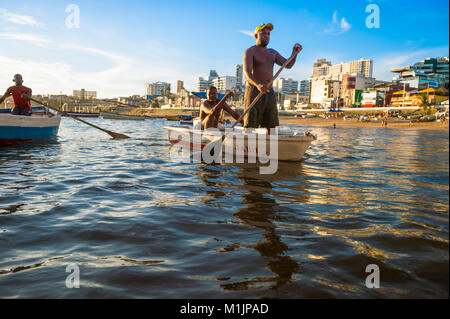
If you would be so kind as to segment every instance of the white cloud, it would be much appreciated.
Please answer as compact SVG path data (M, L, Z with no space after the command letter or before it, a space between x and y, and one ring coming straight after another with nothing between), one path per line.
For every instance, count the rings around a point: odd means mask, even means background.
M42 45L51 43L53 42L47 39L46 39L39 35L35 34L14 33L0 33L0 39L23 41L29 42L37 45L42 46Z
M351 29L351 25L343 16L340 21L339 23L338 15L338 11L334 11L332 18L332 22L330 23L329 24L327 28L322 31L322 33L329 34L341 34L346 32L350 30Z
M252 31L244 30L239 30L239 32L245 35L252 37L254 37L254 33Z
M340 25L342 32L346 32L351 29L351 25L344 19L346 18L342 18L341 21Z
M12 40L26 41L42 47L42 43L49 44L44 49L52 50L56 48L64 50L60 59L65 62L53 61L38 61L0 55L0 89L10 85L10 79L13 74L19 73L23 75L26 85L30 86L35 94L57 94L61 91L69 95L75 89L84 88L98 91L99 97L113 97L144 93L144 83L160 80L173 83L180 79L194 79L195 75L184 71L172 63L163 64L159 63L148 63L148 61L140 61L112 52L92 47L87 47L74 44L53 42L35 35L23 34L0 34L0 38ZM64 60L64 51L81 51L111 61L113 65L99 71L82 71Z
M1 8L0 9L0 21L5 21L3 22L9 23L25 25L34 26L38 26L43 25L37 21L34 17L30 16L13 13L5 9Z
M333 23L338 23L337 14L338 16L338 11L335 11L333 14L333 21L332 19Z

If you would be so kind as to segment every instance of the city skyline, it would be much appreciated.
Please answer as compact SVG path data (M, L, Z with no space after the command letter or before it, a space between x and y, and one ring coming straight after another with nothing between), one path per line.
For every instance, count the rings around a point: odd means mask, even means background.
M256 25L266 22L274 23L270 46L288 58L295 42L301 43L304 48L293 69L284 71L282 76L300 81L312 76L314 62L322 57L336 64L366 57L374 61L373 76L380 80L392 80L391 69L415 63L429 57L448 56L448 1L430 1L425 13L418 12L419 1L387 1L379 0L345 4L324 1L330 5L284 1L275 4L268 2L231 2L224 4L202 2L195 6L189 3L169 2L164 4L140 1L104 3L77 2L79 13L79 28L67 28L67 19L74 13L64 4L56 4L51 1L23 2L19 5L0 4L0 90L10 87L13 74L22 72L25 82L37 94L69 94L77 87L97 91L100 98L143 94L143 83L162 81L169 83L175 89L177 80L182 80L186 89L193 90L197 79L213 69L221 76L234 76L236 64L242 64L242 56L246 48L254 45L252 33ZM368 28L365 22L370 13L366 12L367 5L376 4L380 11L380 28ZM216 14L224 9L231 9L226 15ZM209 22L208 15L216 15L215 22ZM433 26L431 31L422 25Z

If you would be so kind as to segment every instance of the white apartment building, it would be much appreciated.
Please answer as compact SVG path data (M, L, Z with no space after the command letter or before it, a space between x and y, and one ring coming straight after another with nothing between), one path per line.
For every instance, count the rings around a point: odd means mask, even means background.
M321 78L316 78L312 80L311 85L311 90L310 103L315 104L319 104L323 105L333 99L339 97L340 90L340 86L341 82L338 80L333 80L327 77L319 77Z
M289 78L278 78L280 79L276 79L273 83L273 88L275 92L278 92L284 94L296 94L298 89L298 81L294 81L293 79Z
M236 77L232 76L221 76L223 77L219 77L212 80L212 84L217 88L218 92L223 93L228 90L233 90L231 89L236 88Z
M207 91L208 87L213 86L212 81L206 80L202 77L199 77L196 84L195 89L196 92L203 92Z
M164 95L169 92L170 92L170 85L171 84L159 81L158 82L152 83L145 83L145 95Z
M372 77L373 71L373 60L369 59L363 59L361 58L360 60L350 61L350 74L361 74L368 78Z
M342 79L342 74L361 74L368 78L372 77L373 71L373 60L367 59L361 59L348 62L343 62L336 64L331 65L327 63L316 63L313 72L313 77L328 76L333 79Z

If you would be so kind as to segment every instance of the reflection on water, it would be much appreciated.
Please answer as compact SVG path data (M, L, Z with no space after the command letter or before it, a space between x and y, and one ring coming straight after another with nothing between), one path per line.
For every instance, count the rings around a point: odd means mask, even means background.
M165 120L148 120L142 123L96 119L89 120L97 125L132 136L130 140L113 141L107 135L64 118L57 141L24 145L0 150L0 266L0 297L68 297L237 298L285 298L448 297L448 168L449 162L448 131L341 128L306 128L319 137L307 152L304 161L296 163L280 162L276 175L260 175L258 166L253 164L215 165L176 163L170 162ZM80 265L81 289L65 289L66 266L71 263ZM365 267L377 263L381 272L381 289L365 288Z

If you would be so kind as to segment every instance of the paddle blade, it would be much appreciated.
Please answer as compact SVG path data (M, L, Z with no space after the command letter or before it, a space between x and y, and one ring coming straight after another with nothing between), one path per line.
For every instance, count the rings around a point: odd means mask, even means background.
M124 134L113 132L112 132L107 133L114 139L126 139L130 138L130 137Z

